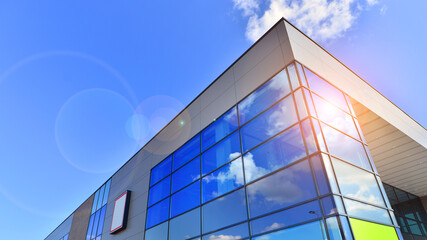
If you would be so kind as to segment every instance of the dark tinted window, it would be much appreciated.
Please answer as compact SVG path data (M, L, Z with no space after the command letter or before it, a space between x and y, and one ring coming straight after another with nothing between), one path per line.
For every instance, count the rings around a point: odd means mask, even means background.
M249 182L296 161L306 156L306 153L299 126L297 126L290 129L244 155L245 175L247 182Z
M288 97L259 116L241 129L242 137L243 150L246 151L254 147L259 144L283 130L289 127L298 121L292 97Z
M220 142L202 154L202 169L203 175L208 173L214 170L220 166L233 159L241 155L240 143L239 132L237 131L230 136Z
M171 181L171 177L169 176L163 180L150 189L149 196L149 206L150 206L166 197L170 195Z
M274 174L247 186L247 190L251 217L257 216L276 210L313 198L317 196L315 187L314 185L310 168L308 161L304 161Z
M198 181L172 195L171 200L171 217L177 216L177 215L193 208L199 205L200 205L200 181Z
M200 157L197 157L172 174L172 193L173 193L185 186L195 181L200 178Z
M151 186L153 185L171 173L172 165L172 156L171 156L162 161L162 162L152 169L151 174L151 181L150 179Z
M154 205L148 209L147 216L147 220L146 227L149 228L168 219L169 215L169 202L170 202L169 198L166 199Z
M260 88L240 102L238 106L240 121L241 124L245 123L264 110L269 107L282 98L287 95L290 91L287 75L285 69Z
M180 148L173 154L173 170L175 170L186 163L190 160L197 156L200 152L200 136L198 133L197 135Z
M220 118L214 122L201 133L202 137L202 151L206 150L206 149L222 139L223 138L228 135L238 127L237 111L237 107L234 107Z
M242 163L242 159L238 158L230 163L203 178L202 182L203 202L206 202L217 197L227 193L243 185L244 181Z

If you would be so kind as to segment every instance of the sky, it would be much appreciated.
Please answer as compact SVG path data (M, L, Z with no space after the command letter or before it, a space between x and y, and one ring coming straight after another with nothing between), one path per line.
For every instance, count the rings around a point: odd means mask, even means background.
M427 126L426 95L427 83L427 24L427 1L416 0L409 3L395 0L255 0L117 1L107 0L39 1L0 1L0 230L3 239L25 240L32 239L43 239L65 219L139 149L229 66L281 17L285 17L326 49L423 126Z

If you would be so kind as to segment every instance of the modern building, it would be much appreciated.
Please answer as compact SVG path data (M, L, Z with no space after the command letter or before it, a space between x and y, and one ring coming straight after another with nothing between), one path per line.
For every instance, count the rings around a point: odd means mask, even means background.
M217 240L254 239L258 240L299 239L351 239L362 240L427 239L427 131L353 72L283 18L276 24L109 179L48 236L45 240L167 240L192 239Z

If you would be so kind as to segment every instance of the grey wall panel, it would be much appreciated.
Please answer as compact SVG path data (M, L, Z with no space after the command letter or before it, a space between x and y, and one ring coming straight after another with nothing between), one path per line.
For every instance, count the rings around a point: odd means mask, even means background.
M93 200L94 199L94 195L93 195L89 198L75 211L73 219L69 237L69 240L77 240L86 239L86 235L89 221L91 213Z
M74 214L72 214L60 225L50 234L44 239L47 240L57 240L61 238L70 232L71 227L73 220Z

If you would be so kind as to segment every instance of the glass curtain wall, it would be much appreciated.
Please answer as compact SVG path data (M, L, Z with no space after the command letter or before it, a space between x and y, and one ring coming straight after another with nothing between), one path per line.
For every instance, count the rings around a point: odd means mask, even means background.
M399 239L400 231L395 229L396 224L381 182L371 160L347 96L296 62L289 65L228 111L152 169L146 221L145 240L180 239L201 239L205 240L228 239L381 239ZM367 228L371 237L365 237Z
M110 190L111 178L95 192L94 197L88 228L86 238L86 240L101 240L103 227L104 223L105 215L108 199L109 191Z

